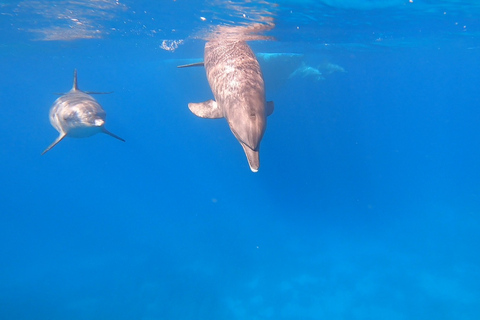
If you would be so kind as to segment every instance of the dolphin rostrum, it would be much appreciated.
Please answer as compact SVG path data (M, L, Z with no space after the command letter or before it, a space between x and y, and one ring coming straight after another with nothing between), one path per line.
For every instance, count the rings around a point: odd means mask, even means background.
M59 133L58 138L47 148L42 152L42 156L67 136L77 138L89 137L97 133L102 132L124 142L125 140L107 130L104 126L105 125L106 113L100 105L90 94L102 94L102 92L85 92L78 89L77 82L77 72L75 68L74 75L73 86L71 90L57 99L54 103L50 110L50 121L52 125Z
M259 156L260 143L266 128L266 118L273 112L274 106L272 101L266 101L263 76L258 62L253 52L246 42L242 40L237 40L217 38L206 43L204 53L204 62L180 66L178 68L204 65L206 72L207 78L215 99L199 103L189 103L188 107L196 115L203 118L226 118L232 132L242 146L246 155L251 170L256 173L260 167Z

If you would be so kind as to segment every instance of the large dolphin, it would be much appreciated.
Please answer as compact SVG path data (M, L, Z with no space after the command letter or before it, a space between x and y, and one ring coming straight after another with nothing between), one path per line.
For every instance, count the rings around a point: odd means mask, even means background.
M259 156L260 143L266 128L266 118L273 112L274 104L266 101L263 76L258 62L253 52L246 42L242 40L222 39L222 37L208 41L205 45L204 56L204 62L178 67L185 67L203 65L206 71L207 78L215 99L199 103L189 103L188 107L196 115L203 118L226 118L232 132L242 146L246 155L251 170L256 173L260 167Z
M102 94L99 92L84 92L78 89L77 82L77 71L74 70L73 88L67 93L58 98L54 103L50 110L50 121L52 125L59 133L58 138L47 148L42 152L42 156L67 136L77 138L88 137L100 132L105 133L121 141L125 140L110 132L104 127L106 117L106 113L100 105L90 94Z

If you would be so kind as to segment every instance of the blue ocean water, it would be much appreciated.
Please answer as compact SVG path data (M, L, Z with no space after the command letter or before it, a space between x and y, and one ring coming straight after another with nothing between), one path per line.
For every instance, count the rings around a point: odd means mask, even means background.
M300 319L478 319L480 315L480 167L480 89L480 5L473 1L333 0L226 1L214 0L190 1L84 1L1 1L0 5L0 108L3 120L0 129L0 319ZM240 145L224 120L199 119L188 110L188 103L213 99L203 68L177 69L178 65L202 60L205 40L216 26L245 26L267 24L271 29L260 34L266 39L249 42L263 69L267 99L276 102L262 142L260 172L252 174ZM108 113L106 128L125 139L125 144L102 133L85 139L66 138L44 156L39 155L58 136L47 115L58 94L71 89L74 69L78 70L79 89L114 93L94 96Z

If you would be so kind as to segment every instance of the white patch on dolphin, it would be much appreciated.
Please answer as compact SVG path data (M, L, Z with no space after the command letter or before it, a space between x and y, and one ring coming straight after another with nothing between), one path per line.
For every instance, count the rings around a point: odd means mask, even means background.
M71 90L57 99L54 103L50 110L50 121L52 125L59 133L58 138L47 148L42 152L42 156L66 137L81 138L91 136L98 133L104 133L124 142L125 140L112 133L105 128L106 113L100 105L90 94L103 94L100 92L84 92L78 89L77 82L77 71L74 69L74 77L73 86Z
M265 96L265 88L263 76L258 61L246 41L219 37L206 43L204 54L204 63L196 63L179 67L204 65L208 81L215 99L199 103L189 103L188 108L196 115L203 118L226 118L232 132L244 149L251 171L257 172L260 166L259 155L260 143L265 131L267 116L273 112L274 106L272 101L267 102Z
M318 67L313 67L308 65L304 61L295 71L290 74L289 78L301 77L302 78L310 78L316 80L316 81L325 80L325 76L327 76L337 72L345 73L346 72L344 68L338 65L329 62L318 65Z
M289 78L300 77L305 78L310 77L308 78L312 78L317 81L321 80L325 80L325 79L322 73L319 69L309 66L304 63L302 63L302 65L293 72L290 74Z

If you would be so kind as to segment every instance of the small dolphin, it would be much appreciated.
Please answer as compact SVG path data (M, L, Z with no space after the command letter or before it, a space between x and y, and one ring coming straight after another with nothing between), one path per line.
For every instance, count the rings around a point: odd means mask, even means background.
M253 52L246 42L242 40L237 40L217 38L206 43L204 53L204 63L196 63L178 67L205 66L207 78L215 99L199 103L189 103L188 107L196 115L203 118L226 118L232 132L244 149L251 171L257 172L260 166L259 157L259 151L260 143L266 128L266 117L273 113L274 105L272 101L266 102L263 76L258 62Z
M101 92L84 92L78 89L77 82L77 72L75 68L74 73L73 87L68 93L64 94L56 100L50 110L50 121L52 125L60 134L56 140L47 148L42 152L42 156L67 136L69 137L78 138L88 137L100 132L105 133L119 140L125 142L125 140L110 132L104 127L106 117L106 113L100 105L90 94L105 94Z

